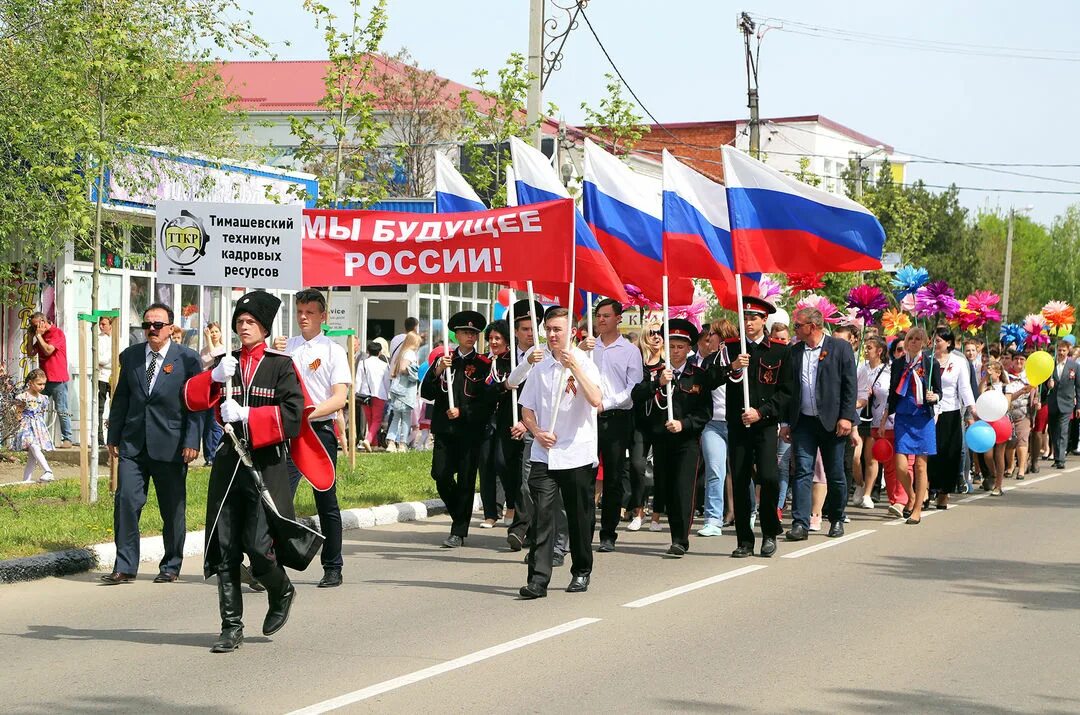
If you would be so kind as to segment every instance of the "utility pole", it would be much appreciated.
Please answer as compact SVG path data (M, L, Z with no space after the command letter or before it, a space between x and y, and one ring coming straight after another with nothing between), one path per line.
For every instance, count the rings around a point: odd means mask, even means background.
M540 112L542 103L542 92L541 85L543 70L543 32L545 5L545 0L530 0L529 22L528 59L528 70L530 77L527 98L527 123L533 127L532 143L537 149L541 149L541 133L539 125Z
M1001 320L1003 324L1008 322L1012 259L1014 230L1014 223L1015 209L1010 208L1008 216L1008 221L1006 245L1005 267L1002 297L1002 316Z
M748 13L744 12L740 14L737 27L744 36L745 56L747 79L748 105L750 116L749 127L750 135L750 155L754 158L760 160L760 132L757 54L751 47L751 38L756 28ZM760 48L760 39L757 47Z
M863 164L862 166L863 157L861 153L856 153L855 156L856 169L855 188L855 197L856 201L860 201L863 193Z

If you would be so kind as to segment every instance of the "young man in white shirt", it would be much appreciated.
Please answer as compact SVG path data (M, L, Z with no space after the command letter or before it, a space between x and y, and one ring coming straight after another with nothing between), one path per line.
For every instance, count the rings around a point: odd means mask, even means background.
M627 452L632 438L633 420L633 403L630 392L643 379L643 368L640 350L620 335L619 328L623 307L616 299L606 298L597 304L595 311L598 340L590 337L583 342L582 348L593 353L592 358L599 371L603 398L598 417L598 439L604 474L601 511L600 552L614 552L624 493L623 482Z
M294 296L297 323L302 334L288 339L280 336L274 340L274 347L292 357L305 389L315 408L308 416L309 423L323 445L336 469L338 441L334 426L335 415L345 406L349 387L352 381L348 358L343 348L322 333L322 326L327 318L326 301L320 291L305 288ZM321 531L325 538L321 556L324 574L317 587L324 588L340 586L342 582L342 532L340 511L335 484L325 491L313 490ZM290 485L295 496L302 474L289 458Z
M568 517L572 563L572 579L566 590L571 593L587 591L590 582L592 563L591 543L595 526L595 481L597 461L597 410L602 404L599 371L584 352L570 346L568 310L554 306L545 313L545 326L550 354L533 369L521 395L522 421L534 438L530 456L531 462L529 485L535 508L533 538L530 548L528 583L519 590L520 597L529 600L546 596L551 576L554 540L554 498L557 490L561 493Z

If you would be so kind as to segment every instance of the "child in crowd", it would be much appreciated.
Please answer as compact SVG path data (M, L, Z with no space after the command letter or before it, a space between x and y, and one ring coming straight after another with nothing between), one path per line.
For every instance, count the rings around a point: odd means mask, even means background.
M40 478L40 482L49 482L54 480L52 471L44 455L44 451L51 451L55 449L45 419L49 398L43 394L46 383L46 376L42 369L34 369L27 375L25 390L16 397L20 413L20 428L16 436L16 443L19 448L28 452L23 481L31 483L36 466L40 465L44 471Z

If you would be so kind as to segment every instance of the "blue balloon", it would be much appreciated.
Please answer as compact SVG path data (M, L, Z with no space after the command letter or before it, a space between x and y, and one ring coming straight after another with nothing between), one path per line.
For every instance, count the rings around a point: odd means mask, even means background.
M984 421L980 420L971 425L966 431L965 440L967 447L975 453L986 453L994 448L996 441L996 433L992 425Z
M427 361L422 361L419 366L418 371L418 378L422 381L427 372L429 368Z
M503 319L506 315L508 311L507 307L497 303L494 307L494 319L499 320Z
M1063 340L1067 343L1072 346L1076 346L1076 338L1073 334L1069 334L1064 336Z

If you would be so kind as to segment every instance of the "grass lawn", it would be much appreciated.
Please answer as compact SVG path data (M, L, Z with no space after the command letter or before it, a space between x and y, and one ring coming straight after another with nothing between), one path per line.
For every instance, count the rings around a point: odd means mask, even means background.
M68 479L46 484L17 485L0 488L0 560L113 541L113 504L106 479L100 480L98 504L82 505L78 480ZM358 454L356 469L349 469L347 458L340 457L337 492L341 508L365 507L404 501L420 501L437 497L434 481L430 477L431 452ZM189 531L204 528L209 468L197 468L189 470L187 497L187 527ZM156 506L156 497L152 484L141 522L142 536L161 534L162 522ZM297 493L296 508L300 516L314 515L315 511L311 488L303 483Z

